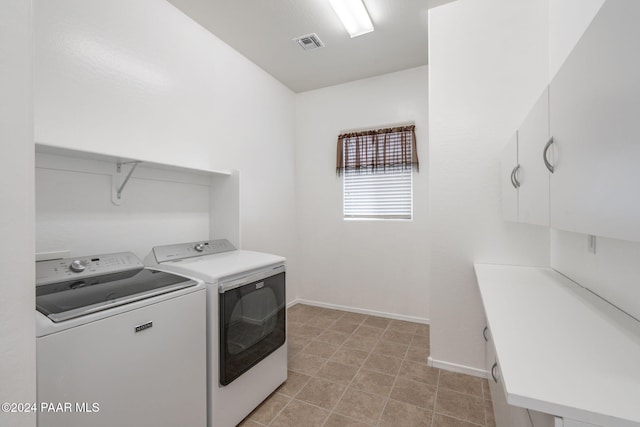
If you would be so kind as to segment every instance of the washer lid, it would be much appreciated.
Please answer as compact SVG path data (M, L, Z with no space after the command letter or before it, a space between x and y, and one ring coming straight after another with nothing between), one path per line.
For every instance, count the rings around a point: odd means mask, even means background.
M169 262L162 263L158 268L197 278L208 283L217 283L223 280L227 280L240 276L250 274L256 271L278 266L284 264L286 259L280 256L259 252L243 250L232 251Z
M197 282L170 273L140 268L111 274L81 278L43 285L36 286L36 309L55 322L59 322L88 314L122 305L196 285Z

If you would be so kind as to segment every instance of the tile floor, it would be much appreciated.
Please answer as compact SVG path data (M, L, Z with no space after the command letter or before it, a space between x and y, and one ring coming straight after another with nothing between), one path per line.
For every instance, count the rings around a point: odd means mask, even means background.
M380 426L409 427L414 426L437 427L495 427L487 381L479 378L431 368L426 364L429 351L429 326L425 325L298 304L288 310L289 373L287 381L269 397L241 423L241 427L271 426L290 427Z

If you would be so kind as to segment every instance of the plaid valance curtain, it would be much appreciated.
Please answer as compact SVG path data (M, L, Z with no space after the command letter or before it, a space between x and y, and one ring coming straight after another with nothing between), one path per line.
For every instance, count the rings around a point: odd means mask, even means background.
M415 131L415 125L407 126L364 131L360 132L342 134L338 136L337 147L336 173L340 175L346 171L352 171L366 173L376 173L393 170L413 168L417 171L419 167L416 144Z

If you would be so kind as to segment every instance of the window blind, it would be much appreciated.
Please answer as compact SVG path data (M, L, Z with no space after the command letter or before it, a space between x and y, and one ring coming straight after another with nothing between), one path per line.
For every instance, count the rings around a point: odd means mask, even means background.
M343 179L344 187L344 219L412 219L412 169L398 167L392 169L388 169L383 173L359 173L353 170L345 170Z

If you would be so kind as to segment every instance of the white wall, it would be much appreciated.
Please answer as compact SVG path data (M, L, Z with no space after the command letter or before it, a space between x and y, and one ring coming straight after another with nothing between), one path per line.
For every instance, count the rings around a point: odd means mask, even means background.
M413 318L424 321L429 318L428 248L430 241L427 230L428 193L427 188L429 174L427 104L427 66L303 93L296 95L296 179L298 240L300 271L299 298L313 302L384 313ZM344 221L342 214L342 179L335 174L336 141L341 132L354 129L381 127L414 120L421 168L419 173L414 173L414 221Z
M640 276L640 243L598 237L596 243L596 253L591 252L588 248L588 236L559 230L551 230L551 266L555 269L596 293L636 318L640 320L640 288L637 281ZM571 0L557 1L551 0L550 17L550 77L554 76L566 57L604 2L604 0Z
M36 0L35 6L35 138L37 142L54 146L207 170L236 169L240 172L241 247L276 253L290 258L289 299L295 297L294 228L294 96L290 90L163 0L115 1L60 0L55 2ZM170 237L161 233L157 239L166 241Z
M121 206L113 205L111 197L111 174L116 169L112 162L74 158L66 156L36 153L36 253L69 250L68 257L115 252L132 251L143 260L153 246L207 239L210 233L210 180L209 176L157 170L143 165L138 166L122 193ZM131 165L124 165L124 173L128 172Z
M36 393L35 370L35 341L34 306L35 298L33 257L34 245L33 156L31 48L31 3L23 0L3 0L0 18L0 118L0 142L3 152L3 163L0 169L0 198L2 205L0 212L0 269L3 275L0 289L0 402L35 402ZM35 414L6 413L2 411L0 415L0 424L4 427L27 427L36 425Z
M547 228L507 223L501 220L500 201L500 153L547 83L548 67L548 4L537 0L460 0L431 10L429 24L430 53L429 62L430 183L431 261L431 360L434 365L480 375L484 374L484 341L481 334L485 320L473 269L474 262L526 265L549 265L549 233Z
M557 230L552 230L551 237L551 267L594 292L634 317L640 320L640 287L637 282L640 275L640 243L619 240L601 237L597 237L595 254L589 250L587 235Z
M599 9L604 4L605 0L549 0L549 80L553 79L566 58L580 38L591 21Z

